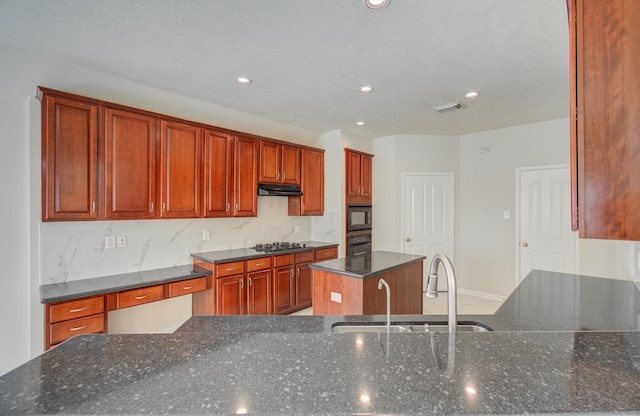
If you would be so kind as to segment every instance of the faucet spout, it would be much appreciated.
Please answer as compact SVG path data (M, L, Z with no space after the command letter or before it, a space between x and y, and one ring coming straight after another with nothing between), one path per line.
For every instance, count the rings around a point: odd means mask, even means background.
M386 308L387 328L387 332L390 332L390 288L388 284L385 280L381 278L378 283L378 290L381 290L384 286L386 290Z
M433 256L430 266L430 271L427 280L427 286L424 293L426 297L434 298L438 296L437 284L438 274L438 267L441 263L444 267L448 288L448 326L449 332L456 332L457 326L457 293L455 272L451 260L445 255L441 253Z

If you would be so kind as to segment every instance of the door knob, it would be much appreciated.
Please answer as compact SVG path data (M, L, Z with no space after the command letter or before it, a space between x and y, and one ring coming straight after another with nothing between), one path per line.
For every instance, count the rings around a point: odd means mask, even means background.
M528 243L527 242L523 242L522 245L522 247L528 247Z
M406 242L411 242L412 241L410 237L407 237L406 240Z

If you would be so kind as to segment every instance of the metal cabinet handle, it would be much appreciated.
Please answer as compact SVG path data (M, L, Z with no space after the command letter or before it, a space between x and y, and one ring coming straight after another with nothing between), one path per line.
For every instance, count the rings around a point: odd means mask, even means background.
M240 281L240 288L244 288L244 280L240 280L239 283Z
M249 278L248 280L249 286L252 286L252 278Z
M237 203L236 202L235 207L236 211L239 211L239 204Z
M87 325L85 325L81 326L68 329L70 330L68 331L77 331L87 328Z
M153 212L154 210L154 202L151 202L150 207L150 212Z
M165 212L166 212L166 204L164 201L162 204L162 211Z
M293 277L294 274L293 267L290 271L290 277Z
M232 271L237 269L234 267L230 267L232 268L227 268L226 270L228 271Z
M300 268L296 268L297 272L297 277L299 277L300 273Z
M265 265L265 263L259 263L255 265L257 266L257 267Z
M81 307L83 308L78 308L69 310L69 313L74 313L81 312L87 309L87 307Z
M280 172L277 172L276 177L276 179L280 179Z
M226 211L228 212L230 209L230 205L228 202L226 205Z
M96 211L96 201L94 201L96 200L92 201L92 212L95 213Z
M149 295L142 295L141 296L137 296L133 299L137 300L140 300L148 298Z
M183 290L189 290L194 288L194 286L187 286L183 287Z

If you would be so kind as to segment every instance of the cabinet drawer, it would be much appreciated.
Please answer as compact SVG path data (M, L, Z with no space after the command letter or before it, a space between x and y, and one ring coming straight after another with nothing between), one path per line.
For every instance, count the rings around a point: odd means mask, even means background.
M247 271L249 272L267 269L272 267L271 266L271 257L262 257L264 258L253 259L247 260Z
M163 286L159 285L121 292L117 294L117 308L119 309L138 305L160 300L164 299L163 292Z
M169 284L169 297L175 297L201 291L206 289L206 279L207 278L203 277L198 278L176 282Z
M315 252L315 260L318 261L330 259L334 259L338 257L337 251L337 247L333 247L331 248L321 249L317 249Z
M245 273L244 272L245 261L238 261L236 262L232 262L215 265L216 271L216 277L222 277Z
M50 339L49 341L50 345L57 344L76 335L91 333L100 333L105 331L105 322L104 313L95 315L71 320L50 325Z
M305 251L307 252L297 253L295 255L295 263L308 262L313 262L315 258L315 256L314 251Z
M284 255L274 256L274 266L272 267L276 268L281 266L290 265L294 263L294 254L288 254Z
M76 300L50 305L50 318L49 316L50 323L54 323L71 319L79 318L104 312L104 296L97 296L94 297Z

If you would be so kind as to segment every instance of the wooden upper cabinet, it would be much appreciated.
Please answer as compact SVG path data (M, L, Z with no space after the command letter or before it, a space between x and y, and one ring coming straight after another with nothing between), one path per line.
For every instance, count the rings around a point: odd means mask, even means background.
M346 196L347 204L372 204L372 155L356 151L349 149L345 149L346 173Z
M258 147L256 139L236 135L234 143L234 177L235 181L234 192L234 216L257 216L257 177Z
M233 201L233 157L234 142L233 137L228 134L211 130L205 130L204 137L204 216L209 217L228 217L233 216L233 211L231 205Z
M110 219L145 218L155 217L156 209L155 177L156 171L156 119L143 114L115 109L105 108L105 216Z
M324 152L307 149L302 149L301 161L302 159L301 169L302 173L301 178L301 186L302 196L290 196L288 203L288 211L289 215L323 215L324 211Z
M578 225L580 237L585 238L628 240L640 240L640 112L640 98L637 93L640 88L640 62L637 51L640 40L640 26L636 23L640 14L640 2L636 0L570 0L571 58L571 96L572 114L576 114L576 124L571 126L572 139L571 150L573 197L572 211L574 228Z
M89 220L98 218L98 105L49 95L45 93L42 98L42 220Z
M161 201L160 216L168 218L189 218L201 216L202 204L201 168L202 128L188 124L161 120L160 186L160 195Z
M259 140L260 151L259 160L259 176L258 181L262 183L289 184L300 184L300 178L301 174L300 167L300 160L301 148L282 144L276 142L265 140Z

